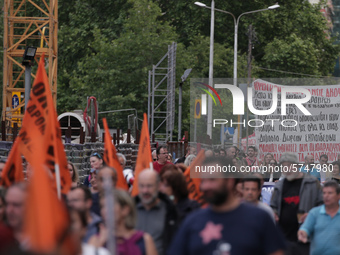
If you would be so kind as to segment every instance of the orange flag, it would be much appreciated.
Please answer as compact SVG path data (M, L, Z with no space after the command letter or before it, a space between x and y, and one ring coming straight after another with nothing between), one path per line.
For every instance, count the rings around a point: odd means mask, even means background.
M40 156L43 152L43 148L38 149L33 157L31 164L33 171L28 187L27 197L25 205L24 223L23 232L25 240L28 244L28 249L34 252L45 253L50 253L57 250L61 244L68 230L70 223L69 217L65 205L60 201L54 188L50 183L54 181L49 169L44 167L44 159Z
M150 141L147 117L146 113L144 113L144 117L143 122L140 138L140 140L137 158L135 170L135 178L131 195L134 196L138 195L138 176L144 169L149 168L150 168L150 163L153 163L152 159Z
M14 183L24 181L24 176L22 164L22 160L18 145L20 142L18 137L14 143L6 163L3 169L2 174L1 182L0 184L6 187L10 186Z
M196 200L201 206L205 204L205 202L203 199L203 195L201 191L200 190L201 179L199 178L191 178L190 175L190 167L193 167L197 165L201 165L205 158L204 151L205 150L200 150L200 151L194 160L184 173L185 178L186 180L187 186L189 193L189 199Z
M22 127L19 134L19 138L21 139L20 150L29 163L31 163L38 147L42 148L42 154L38 156L43 157L45 163L52 172L56 181L58 190L65 194L69 191L72 181L67 166L67 161L66 156L61 139L59 123L57 120L57 114L53 102L51 90L48 82L48 78L45 70L44 55L43 55L40 60L37 73L31 92L30 97L24 117Z
M115 169L117 173L117 182L116 187L127 191L128 190L128 186L124 177L123 172L122 166L120 164L117 155L116 149L114 145L112 143L112 138L109 131L107 123L106 118L103 118L103 123L105 131L104 154L104 160L107 165Z

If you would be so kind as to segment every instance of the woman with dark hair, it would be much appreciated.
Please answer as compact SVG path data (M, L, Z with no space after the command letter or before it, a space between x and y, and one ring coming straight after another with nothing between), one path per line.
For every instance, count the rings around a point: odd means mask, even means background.
M77 168L76 168L72 162L68 162L68 168L70 172L72 182L71 187L77 187L79 184L79 176Z
M169 197L173 202L176 206L179 213L180 220L182 220L190 213L194 210L200 208L199 204L195 201L188 198L188 194L189 194L185 178L181 169L174 165L167 165L162 168L160 175L160 181L161 179L160 187L160 191L165 194L169 196Z
M103 157L100 153L96 152L95 152L91 154L90 159L91 169L89 175L85 178L84 183L85 186L90 187L91 187L90 180L91 182L91 174L97 170L98 170L103 167L104 164Z

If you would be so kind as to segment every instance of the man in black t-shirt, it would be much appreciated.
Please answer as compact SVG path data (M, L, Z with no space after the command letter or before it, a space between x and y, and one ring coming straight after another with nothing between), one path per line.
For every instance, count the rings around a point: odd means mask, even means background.
M280 160L282 167L284 178L275 185L270 205L275 212L278 223L290 245L295 247L297 244L303 252L300 254L308 254L308 246L298 243L297 234L300 224L304 221L308 214L309 210L318 205L322 204L322 191L319 182L315 177L306 175L298 170L298 159L296 154L287 152L283 154Z
M216 254L247 255L282 255L285 248L284 238L280 232L276 227L267 212L252 205L241 203L236 194L236 189L237 179L229 174L226 179L225 173L214 173L214 177L202 178L200 187L206 200L210 206L205 209L197 210L189 215L184 221L176 235L167 255L205 255ZM213 166L220 167L232 165L232 160L220 157L214 157L205 159L203 166L209 167Z

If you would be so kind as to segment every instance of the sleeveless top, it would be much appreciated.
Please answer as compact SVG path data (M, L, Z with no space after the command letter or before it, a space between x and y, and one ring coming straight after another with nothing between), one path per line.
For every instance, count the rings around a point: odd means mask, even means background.
M117 237L116 240L119 255L146 255L145 243L143 237L144 233L141 231L136 231L129 239L125 239L121 237Z

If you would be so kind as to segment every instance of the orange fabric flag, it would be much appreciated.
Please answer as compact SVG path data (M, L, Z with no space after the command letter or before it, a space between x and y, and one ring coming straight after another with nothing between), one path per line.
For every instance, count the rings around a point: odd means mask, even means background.
M22 164L22 160L20 152L18 146L19 143L20 145L20 138L18 138L14 143L6 163L3 169L2 174L1 182L0 184L6 187L10 186L14 183L24 181L24 176Z
M70 174L67 168L67 161L66 156L61 139L59 123L57 120L57 114L53 102L51 90L48 82L48 78L45 70L44 55L43 55L40 60L37 73L31 92L30 97L24 117L22 127L19 134L21 141L20 150L29 163L31 163L38 147L42 147L43 148L41 156L44 160L45 164L49 167L53 174L59 184L58 187L61 187L61 192L65 194L69 191L72 182Z
M145 112L143 122L140 138L139 146L136 164L135 171L135 178L131 195L134 196L138 195L138 176L144 169L149 168L150 168L150 163L153 163L152 159L150 141L148 125L147 116Z
M120 164L117 155L116 149L114 145L112 143L112 138L109 131L107 123L106 118L103 118L103 123L105 131L104 152L104 160L107 165L115 169L117 173L117 182L116 187L127 191L128 190L128 186L124 177L123 172L122 166Z
M27 197L25 205L24 224L23 231L24 237L28 244L28 249L34 252L45 253L49 253L57 250L64 238L68 230L70 224L70 220L65 206L58 198L55 189L50 183L54 181L51 174L49 177L50 171L46 166L44 169L44 158L40 157L43 152L43 148L38 148L32 159L31 164L33 171L28 187Z
M189 199L196 200L201 206L205 204L205 202L203 199L203 194L200 190L201 179L199 178L191 178L190 175L190 167L193 167L197 165L201 165L205 158L204 150L200 150L200 151L194 160L184 173L185 178L186 180L187 186L189 193Z

